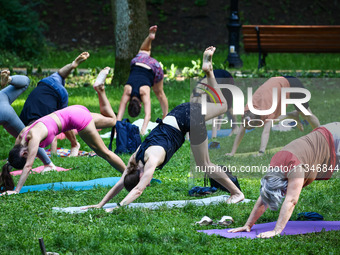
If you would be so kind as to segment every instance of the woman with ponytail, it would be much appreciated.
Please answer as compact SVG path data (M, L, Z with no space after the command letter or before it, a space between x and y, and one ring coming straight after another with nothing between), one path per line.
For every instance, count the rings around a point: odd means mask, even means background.
M23 170L15 190L11 190L5 187L10 187L10 182L7 174L10 166L7 163L3 168L1 179L1 184L3 189L8 189L5 193L9 195L19 193L24 184L33 165L39 147L43 148L52 143L56 135L69 130L76 129L81 138L95 151L97 155L103 158L111 164L116 169L122 173L125 168L125 164L120 158L106 147L97 130L97 129L112 127L116 124L116 117L106 96L104 85L107 76L109 72L110 68L106 66L99 74L93 86L98 95L100 107L100 114L96 113L91 113L86 107L79 105L75 105L64 108L39 119L21 131L16 140L14 148L10 151L8 159L9 164L14 168Z
M150 183L156 169L162 169L176 152L184 144L186 134L189 133L191 149L196 163L195 171L207 172L208 176L216 181L230 192L230 196L226 203L237 203L244 200L244 195L238 187L231 181L220 167L212 163L209 156L207 131L205 123L209 120L222 114L227 111L227 102L222 93L216 81L213 70L212 57L217 48L210 46L203 52L203 62L202 69L206 74L208 84L220 100L218 104L206 102L206 114L202 114L202 98L196 98L194 103L193 101L181 104L172 109L167 115L151 132L130 158L126 169L121 178L109 192L104 197L98 204L85 207L82 209L95 208L101 208L124 188L130 193L118 204L118 207L128 205L139 197ZM107 212L114 210L110 208Z
M8 190L13 190L15 185L12 177L10 174L12 168L8 161L2 168L2 171L0 175L0 192L4 192Z

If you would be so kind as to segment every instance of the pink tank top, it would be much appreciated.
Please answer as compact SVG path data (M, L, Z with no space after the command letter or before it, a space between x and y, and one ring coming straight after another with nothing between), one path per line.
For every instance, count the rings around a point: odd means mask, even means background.
M26 141L27 141L27 135L28 131L32 129L36 124L40 122L44 124L47 128L48 132L47 136L44 140L40 142L39 147L45 148L46 147L53 142L54 138L59 132L59 130L57 124L54 119L49 116L46 116L39 119L33 123L31 125L24 133L23 135Z
M43 123L46 127L48 131L47 137L42 141L40 143L39 147L45 148L46 147L53 142L55 136L62 132L69 131L69 130L76 129L78 133L84 129L92 120L92 116L89 110L85 107L81 105L73 105L60 110L54 112L60 120L61 124L61 129L59 133L58 126L54 119L49 116L42 117L33 123L24 133L25 140L27 141L26 137L29 130L39 122Z

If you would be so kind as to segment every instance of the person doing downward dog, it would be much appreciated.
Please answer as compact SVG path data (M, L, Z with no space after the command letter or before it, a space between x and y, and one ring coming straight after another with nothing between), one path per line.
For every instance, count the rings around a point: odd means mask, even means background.
M263 123L263 131L261 137L261 143L258 155L259 156L263 155L267 146L269 140L272 123L273 120L279 121L287 118L291 118L296 120L298 128L303 132L303 128L299 118L300 115L310 123L312 128L314 129L320 126L319 119L312 113L308 102L302 104L304 108L306 108L310 115L306 115L294 104L296 110L285 115L281 115L281 92L282 88L305 88L298 78L290 76L283 76L281 77L272 77L259 87L254 93L252 97L252 103L255 109L260 110L267 110L271 108L273 104L273 89L276 88L278 93L276 109L272 114L266 115L254 115L249 109L248 104L246 105L243 120L245 124L241 125L238 133L235 139L231 152L226 154L226 156L233 156L236 152L245 134L246 129L250 129L254 128L249 125L250 121L253 126L261 126ZM291 99L299 99L304 98L304 93L299 93L291 92L287 93Z
M89 58L90 54L87 52L83 52L70 63L64 66L54 73L47 77L46 77L39 81L37 85L32 91L26 100L23 108L19 117L26 127L38 119L68 106L68 93L65 87L65 80L71 73L75 69L83 62ZM80 145L77 141L73 130L65 131L65 136L71 143L70 156L78 156ZM57 139L51 144L51 152L56 153L57 151Z
M143 102L144 106L145 115L142 127L140 132L143 136L146 133L148 124L151 118L151 111L150 90L151 86L160 103L163 113L163 118L168 114L168 101L163 89L163 81L164 75L163 70L159 62L155 59L151 57L151 46L152 42L155 38L155 35L157 30L157 26L153 26L149 28L149 34L143 42L138 53L135 58L133 58L130 64L131 66L129 77L124 87L124 91L121 100L117 116L117 121L122 121L126 106L129 102L128 108L128 112L131 117L136 117L140 114L141 108L141 102Z
M57 134L70 130L76 129L83 140L97 155L103 158L107 161L116 169L121 172L126 168L125 164L119 157L107 148L96 129L112 127L116 124L116 117L106 96L104 87L105 79L111 68L107 67L100 72L93 86L98 95L100 107L100 114L96 113L91 113L85 106L77 105L70 106L39 119L29 126L23 129L17 138L14 147L9 153L8 162L3 167L3 174L9 166L19 169L24 168L14 192L11 190L14 186L13 180L7 178L2 174L0 180L2 191L8 194L19 193L24 184L33 165L35 157L37 153L38 147L45 147L49 145Z
M10 71L6 70L1 72L1 88L3 88L0 92L0 123L9 134L16 138L19 134L25 127L25 126L20 119L11 105L28 87L30 83L30 79L26 76L22 75L16 75L10 76ZM37 155L39 159L43 162L44 166L44 172L55 168L55 166L47 155L44 149L40 148L39 147Z
M279 152L274 155L270 163L270 170L261 180L260 195L247 221L243 227L233 229L228 232L235 232L250 231L252 227L268 207L273 210L277 210L283 197L285 196L275 228L271 231L260 233L257 237L268 238L280 234L284 229L298 201L302 189L316 180L327 180L332 177L333 172L338 171L340 156L340 122L334 122L322 126L314 130L309 134L295 140L287 145Z
M212 56L216 47L210 47L205 50L203 57L203 65L202 69L206 72L208 82L215 90L221 99L221 104L207 103L207 115L202 115L200 103L184 103L176 107L161 121L157 127L153 129L133 155L130 158L126 169L121 178L102 200L99 204L83 208L101 208L111 199L115 196L125 187L130 192L119 205L125 205L129 204L139 197L150 182L156 168L162 169L184 142L186 133L189 131L191 147L197 166L201 169L206 168L210 177L215 179L230 191L231 195L227 203L236 203L244 200L244 195L226 175L223 171L212 171L219 168L211 162L209 157L207 133L205 121L217 116L226 111L227 107L226 101L216 83L212 68Z

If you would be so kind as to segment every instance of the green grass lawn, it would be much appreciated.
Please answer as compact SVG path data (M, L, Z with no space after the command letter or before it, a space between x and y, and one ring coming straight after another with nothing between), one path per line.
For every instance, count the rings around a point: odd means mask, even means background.
M227 205L223 203L215 205L198 207L191 205L181 208L173 209L161 208L157 210L120 208L109 215L102 210L93 210L83 214L73 215L53 212L52 207L80 206L98 203L109 189L101 187L86 191L75 191L71 190L34 192L17 195L0 197L0 254L40 254L38 239L43 236L47 250L67 254L284 254L288 253L303 254L339 254L339 232L324 232L305 235L276 237L269 240L226 239L196 232L200 229L222 228L214 226L199 227L193 224L206 215L215 220L219 220L224 215L232 216L235 220L231 227L242 226L246 221L259 194L260 180L253 175L238 175L241 187L246 197L254 201L246 204ZM184 144L163 169L155 172L154 178L160 179L163 183L151 185L136 202L146 202L185 199L189 199L187 178L191 159L189 141ZM64 172L30 175L25 185L29 185L63 181L81 181L121 175L105 161L97 157L62 158L52 157L53 162L59 166L73 170ZM296 220L298 212L318 212L324 216L325 220L334 221L339 220L339 196L340 180L335 178L328 181L318 181L303 190L291 219ZM315 79L302 81L312 93L311 108L323 124L339 120L338 106L339 102L339 80L331 79ZM268 152L261 158L255 158L251 156L227 158L223 155L230 151L234 137L218 138L222 149L210 151L210 155L214 163L225 165L229 164L238 168L242 165L268 165L274 153ZM100 112L96 94L92 87L83 85L94 80L92 76L85 76L76 79L72 78L67 81L74 86L68 88L70 105L77 104L86 105L91 111ZM180 103L188 101L190 90L189 80L182 82L167 82L164 88L169 101L170 110ZM312 130L307 125L303 133L295 129L289 132L272 132L268 146L268 150L282 146ZM257 151L260 145L261 129L247 133L239 148L238 153ZM0 159L5 159L15 141L0 126ZM107 94L114 110L117 112L123 89L107 86ZM156 96L151 92L152 108L152 122L162 115ZM17 100L12 104L19 114L25 100L32 88L30 88ZM276 221L278 212L267 211L257 223ZM110 202L120 202L127 193L125 190ZM57 146L70 148L69 142L62 139ZM82 150L90 151L89 147L79 138ZM130 155L123 155L122 159L126 164ZM203 186L203 179L197 179L196 184ZM38 77L32 77L33 84L37 82ZM236 79L236 83L242 83L244 79ZM35 167L42 164L36 159ZM253 84L260 85L260 81L256 80ZM103 139L107 145L110 139ZM104 134L110 130L101 130ZM216 195L226 194L220 191ZM15 177L16 183L19 177Z

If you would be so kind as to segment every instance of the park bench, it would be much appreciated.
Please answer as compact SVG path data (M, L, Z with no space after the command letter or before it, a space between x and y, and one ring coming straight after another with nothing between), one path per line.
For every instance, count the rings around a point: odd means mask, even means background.
M242 27L244 47L245 52L258 52L259 54L258 69L265 65L265 59L268 53L329 53L340 52L340 25L301 26L272 25L243 25Z

